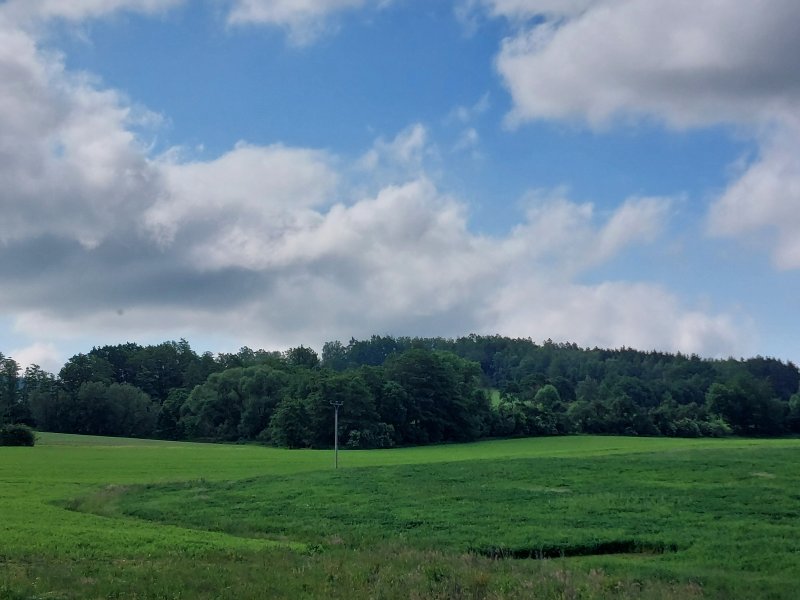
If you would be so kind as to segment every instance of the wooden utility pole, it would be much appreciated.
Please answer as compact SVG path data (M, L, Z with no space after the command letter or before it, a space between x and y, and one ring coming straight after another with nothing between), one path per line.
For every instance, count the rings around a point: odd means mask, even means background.
M335 469L338 469L338 415L339 407L343 405L343 402L339 401L330 401L330 404L334 407L335 415L335 419L334 428L335 432L334 439L335 443L334 447L335 463Z

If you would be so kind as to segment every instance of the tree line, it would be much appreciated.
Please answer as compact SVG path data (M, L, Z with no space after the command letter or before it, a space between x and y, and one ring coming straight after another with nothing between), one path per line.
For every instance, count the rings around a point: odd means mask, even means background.
M132 343L103 346L71 357L56 375L33 365L22 371L13 359L0 354L0 423L25 423L44 431L105 435L217 441L256 441L289 447L329 447L332 443L333 401L341 402L340 441L349 448L372 448L474 440L486 437L553 435L576 433L680 436L684 437L742 435L770 436L800 433L800 372L794 364L771 358L712 360L690 355L620 349L581 348L574 344L536 343L528 339L472 335L455 339L373 336L369 339L326 342L320 355L303 345L280 353L242 348L238 353L196 353L185 340L145 346Z

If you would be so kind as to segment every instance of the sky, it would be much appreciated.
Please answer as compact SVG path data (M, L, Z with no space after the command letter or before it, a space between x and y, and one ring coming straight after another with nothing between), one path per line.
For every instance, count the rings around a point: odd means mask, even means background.
M723 357L769 356L800 362L800 61L800 4L795 0L110 0L0 0L0 353L54 372L72 355L105 344L187 339L197 351L235 351L243 345L271 350L379 335L454 337L474 333Z

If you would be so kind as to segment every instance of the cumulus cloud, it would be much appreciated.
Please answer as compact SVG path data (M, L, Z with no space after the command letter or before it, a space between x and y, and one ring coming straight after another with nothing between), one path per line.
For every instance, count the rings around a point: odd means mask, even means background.
M506 40L497 59L497 66L514 100L512 119L518 121L553 118L585 119L597 126L617 117L650 116L679 127L734 121L746 122L792 112L800 100L800 68L793 57L800 53L800 42L793 26L800 18L800 5L792 0L769 0L765 2L734 3L715 0L656 2L648 0L598 0L569 4L577 10L564 10L555 17L524 29ZM551 13L554 3L522 0L503 2L490 2L495 13L517 18L527 6L531 13Z
M226 248L237 249L235 263L246 267L269 259L258 254L266 248L275 232L290 228L307 213L303 210L324 203L330 196L337 183L338 176L329 163L332 159L323 152L306 149L288 148L280 144L262 147L239 143L233 150L214 160L202 162L176 162L171 160L157 164L164 179L164 188L158 199L144 214L145 227L164 245L173 242L177 231L191 226L191 234L200 239L208 246L217 246L219 250L206 257L212 267L227 265ZM251 238L260 242L254 245L245 239L247 230L254 233Z
M583 122L600 129L648 118L678 129L724 124L736 127L740 133L750 131L760 146L759 157L742 171L711 207L708 229L715 235L738 236L772 232L774 262L781 268L800 268L800 210L798 147L800 136L796 115L800 113L800 63L793 58L800 54L800 40L794 26L800 19L800 3L790 0L736 3L717 0L656 2L649 0L578 0L563 3L546 0L483 0L482 5L493 16L504 17L522 26L503 42L495 63L514 101L508 122L518 125L533 120L556 119Z
M229 337L251 346L277 347L386 332L415 335L457 335L473 331L560 338L586 343L626 344L712 354L741 352L744 336L732 317L694 310L664 288L635 282L579 283L593 268L658 237L670 211L669 198L631 198L613 211L600 213L590 204L576 204L561 193L532 193L520 224L505 236L489 237L470 232L466 205L443 191L426 169L425 158L433 150L426 127L415 123L389 140L379 139L356 165L325 151L276 144L264 146L242 143L211 161L186 160L177 152L151 157L133 132L138 114L125 97L65 68L61 57L41 50L33 34L0 22L0 209L5 218L0 236L0 305L18 333L32 341L19 351L30 360L52 360L52 344L87 336L98 343L155 337ZM371 186L348 185L347 177L374 178ZM74 3L89 10L95 3Z
M59 58L41 52L30 35L8 27L0 27L0 145L0 179L4 192L0 198L0 208L4 215L4 226L0 232L0 243L28 239L40 235L55 235L77 240L86 247L94 247L120 227L127 228L145 203L153 200L158 192L158 173L145 157L130 127L135 124L135 112L114 91L97 89L85 77L67 74Z
M228 18L229 23L233 25L253 24L277 26L285 29L289 34L291 40L298 44L304 44L313 40L330 25L330 18L336 13L370 6L379 7L388 4L390 0L232 0L232 5Z
M438 157L438 151L435 145L431 142L428 130L422 123L414 123L400 131L392 138L388 140L381 137L375 140L371 148L357 160L356 169L363 173L367 173L373 180L388 182L416 177L424 171L428 162Z
M490 312L494 319L492 329L507 335L518 335L519 330L535 339L570 340L587 347L632 347L642 349L665 348L704 355L725 356L733 354L746 346L745 336L752 335L752 325L734 322L733 315L709 315L683 307L675 296L659 285L641 283L607 282L592 286L573 283L529 280L517 283L500 290Z
M573 276L587 269L612 259L628 246L639 243L655 242L669 216L669 208L672 203L669 198L630 198L605 219L604 223L597 217L594 206L589 203L577 204L567 199L563 189L554 192L540 191L531 192L526 200L529 206L526 221L516 227L508 243L524 250L525 255L533 253L536 257L552 257L560 273Z
M800 269L800 123L786 123L781 128L766 135L761 145L760 155L751 163L746 165L742 172L730 185L712 207L709 222L710 231L713 235L746 236L766 234L773 249L773 261L781 269Z

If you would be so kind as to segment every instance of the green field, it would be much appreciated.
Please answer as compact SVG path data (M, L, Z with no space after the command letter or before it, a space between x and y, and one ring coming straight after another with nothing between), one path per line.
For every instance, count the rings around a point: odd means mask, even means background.
M43 434L35 448L0 448L0 598L417 598L796 597L796 577L800 567L800 440L681 440L662 438L576 437L522 439L408 449L341 452L339 470L334 472L332 452Z

